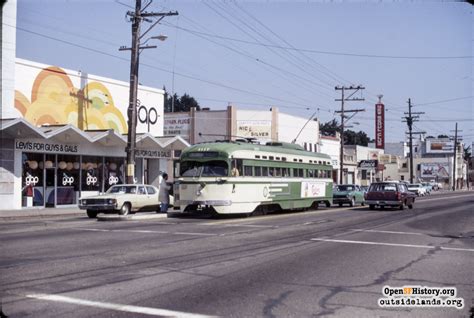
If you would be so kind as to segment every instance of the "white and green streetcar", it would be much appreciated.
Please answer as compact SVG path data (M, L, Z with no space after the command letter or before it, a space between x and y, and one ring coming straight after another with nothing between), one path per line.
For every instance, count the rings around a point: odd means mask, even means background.
M241 140L230 142L217 142L197 144L186 149L182 152L179 163L175 167L174 204L175 212L189 212L204 211L220 214L250 214L256 212L266 213L281 210L317 208L320 203L331 206L333 182L331 178L332 172L331 158L327 155L305 151L300 145L278 142L270 142L265 145L256 144Z

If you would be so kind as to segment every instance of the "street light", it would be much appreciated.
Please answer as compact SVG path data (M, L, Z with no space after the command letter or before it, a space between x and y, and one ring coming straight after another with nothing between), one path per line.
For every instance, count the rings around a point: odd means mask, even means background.
M159 35L151 37L142 43L139 43L139 39L134 42L134 47L130 49L132 52L131 66L130 95L128 114L129 121L127 137L127 146L126 150L127 156L127 174L126 172L127 183L135 183L135 158L136 136L137 114L138 77L139 61L140 54L143 49L155 48L158 46L144 45L151 39L157 39L161 41L164 41L169 37L165 35ZM130 48L122 47L118 50L129 50Z
M151 39L156 39L161 41L165 41L168 37L169 36L161 34L157 36L152 36Z

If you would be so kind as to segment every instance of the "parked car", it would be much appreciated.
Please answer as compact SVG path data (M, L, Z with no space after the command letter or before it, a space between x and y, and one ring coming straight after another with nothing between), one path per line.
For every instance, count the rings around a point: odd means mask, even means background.
M424 182L423 184L422 182L422 186L423 186L425 190L427 195L430 195L432 190L433 190L433 188L431 184L429 183Z
M416 195L408 190L408 189L404 183L392 182L379 182L371 184L368 191L365 195L365 201L369 206L372 211L377 206L383 209L385 206L398 207L401 211L407 206L412 209L415 201Z
M334 188L333 193L333 203L341 206L344 204L348 204L352 207L359 203L363 206L365 204L364 193L359 186L352 184L348 184L346 185L339 185Z
M95 218L98 213L117 213L121 215L126 215L138 211L154 211L159 212L160 202L158 198L159 191L157 187L151 185L139 184L122 184L112 186L107 192L94 196L87 197L79 199L79 208L87 211L88 218ZM170 198L170 204L172 204L172 198Z
M421 183L417 183L413 184L409 184L408 187L408 191L415 193L418 196L422 196L426 195L426 190Z

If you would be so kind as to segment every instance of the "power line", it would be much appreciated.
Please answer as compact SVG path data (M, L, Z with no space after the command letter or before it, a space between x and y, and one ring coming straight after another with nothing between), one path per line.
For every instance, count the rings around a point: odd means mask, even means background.
M188 28L179 27L184 31L198 33L205 36L209 36L242 43L258 46L268 47L292 51L320 54L342 56L359 57L368 58L391 59L410 59L421 60L425 59L429 60L438 59L470 59L474 58L474 56L466 55L468 56L404 56L384 55L362 54L330 51L309 49L297 48L290 46L286 46L257 42L218 35L187 29Z
M415 107L423 106L428 105L444 103L453 101L469 99L472 99L474 96L464 96L466 97L461 97L448 99L436 101L424 103L421 103L413 105Z
M303 104L274 97L257 92L253 92L248 90L237 88L231 86L208 80L194 76L183 74L184 73L175 72L175 75L194 80L216 86L232 90L251 95L262 97L267 99L274 100L307 107ZM129 63L129 60L125 58L99 50L95 49L72 42L60 39L26 29L20 27L16 27L16 29L24 32L32 34L55 41L80 48L89 51L103 55L115 58ZM158 70L172 74L172 71L167 69L162 68L145 63L140 64L152 69ZM3 23L5 25L15 28L14 26Z

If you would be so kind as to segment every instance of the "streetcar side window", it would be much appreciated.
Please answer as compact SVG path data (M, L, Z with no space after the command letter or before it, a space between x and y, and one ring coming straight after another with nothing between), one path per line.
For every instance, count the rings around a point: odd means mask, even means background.
M255 176L260 177L258 176L262 176L262 167L258 166L257 166L253 168L255 169L254 170Z
M276 177L280 177L282 176L281 172L281 168L280 167L276 167L275 170L275 175Z
M242 160L240 159L233 159L231 165L232 165L231 172L231 176L233 177L237 177L242 175Z
M262 167L262 176L268 176L269 174L268 167Z
M274 167L269 167L268 172L269 170L269 174L267 174L271 177L275 176L275 171Z
M253 176L253 167L251 166L244 166L244 176Z

